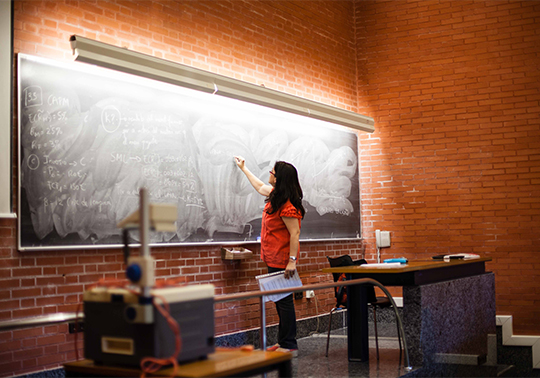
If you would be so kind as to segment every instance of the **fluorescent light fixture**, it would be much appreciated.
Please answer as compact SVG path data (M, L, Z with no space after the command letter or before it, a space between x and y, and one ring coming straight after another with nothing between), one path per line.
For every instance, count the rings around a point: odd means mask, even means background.
M73 34L70 38L71 47L77 61L88 63L168 83L264 106L271 108L368 132L374 132L374 122L373 118L349 111L267 88L162 59L123 48L85 38Z

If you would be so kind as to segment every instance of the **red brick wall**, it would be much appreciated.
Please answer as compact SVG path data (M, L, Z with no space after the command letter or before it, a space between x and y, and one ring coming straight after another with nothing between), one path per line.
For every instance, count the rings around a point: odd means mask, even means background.
M361 136L363 229L368 253L372 250L374 229L391 230L393 246L383 254L419 258L444 253L475 252L493 259L487 268L496 273L496 294L497 314L513 314L514 334L540 334L540 297L538 271L540 267L540 67L540 2L536 1L358 1L357 6L359 112L375 117L376 133Z
M73 33L250 82L352 110L356 108L355 57L353 7L352 2L244 1L127 2L123 1L20 1L14 2L14 51L64 61L73 61L68 40ZM19 253L16 249L16 221L2 219L0 225L0 321L66 311L75 311L84 290L101 278L124 278L123 256L120 250L97 250ZM151 252L157 261L157 274L159 278L185 277L188 282L213 283L218 295L257 289L253 277L267 271L258 256L246 262L222 262L219 246L154 248ZM67 333L67 324L5 332L0 332L0 377L51 368L75 358L74 336ZM362 256L362 243L329 242L325 243L302 243L299 270L305 284L331 280L331 276L312 273L328 265L325 256L347 254ZM258 300L251 300L240 303L216 304L216 333L221 334L259 326ZM298 318L316 315L315 304L304 299L296 301ZM319 314L327 312L334 302L330 290L317 293ZM268 304L267 324L277 323L277 317L272 304ZM258 253L258 245L248 245L252 249Z
M14 50L18 52L67 61L72 60L68 37L77 34L316 100L375 117L377 131L372 135L361 134L362 214L365 243L303 243L301 272L309 284L331 278L307 273L327 265L324 256L348 253L373 259L373 232L378 228L392 231L392 248L382 251L385 256L427 257L442 252L475 252L494 258L488 268L496 272L497 313L514 314L514 330L525 334L540 334L537 321L539 296L534 271L539 268L538 248L539 204L539 45L539 4L527 1L468 1L416 2L394 1L233 1L137 2L106 1L15 1ZM123 277L121 252L117 250L102 250L19 253L16 249L16 222L0 219L0 320L73 310L83 290L101 277ZM243 263L223 263L219 257L219 247L155 248L159 277L185 276L190 281L214 283L218 294L255 289L252 277L264 270L257 258ZM53 367L74 358L73 337L65 325L0 332L0 375L11 375ZM218 305L216 324L218 334L258 326L255 302ZM301 318L315 313L314 305L297 300L297 310ZM332 301L330 293L320 293L319 313L327 311ZM269 323L277 321L269 306Z

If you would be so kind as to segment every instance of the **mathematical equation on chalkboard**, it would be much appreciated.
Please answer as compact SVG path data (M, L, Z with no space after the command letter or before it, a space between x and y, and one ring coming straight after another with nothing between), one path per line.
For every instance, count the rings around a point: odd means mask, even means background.
M287 160L296 166L304 192L304 201L308 211L302 227L302 239L356 238L360 236L357 139L354 133L331 129L318 132L316 127L304 128L292 126L278 116L274 117L248 110L236 111L230 107L212 103L213 99L176 92L166 87L129 82L119 73L112 77L94 69L90 74L75 64L59 66L56 62L19 55L20 211L20 249L28 249L60 246L81 247L118 244L120 232L115 225L138 207L139 187L148 187L151 201L173 203L179 207L175 233L153 233L151 243L253 242L258 239L264 198L256 193L234 163L233 156L241 154L252 172L265 181L276 160Z

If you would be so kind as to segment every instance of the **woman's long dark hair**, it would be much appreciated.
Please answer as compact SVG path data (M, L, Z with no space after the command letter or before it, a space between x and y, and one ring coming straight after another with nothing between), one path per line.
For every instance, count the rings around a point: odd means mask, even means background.
M278 210L289 200L294 207L300 212L303 219L305 212L305 210L302 204L303 192L300 185L296 168L292 165L286 162L281 161L277 161L274 166L275 178L276 179L274 189L266 199L266 202L270 202L271 208L267 213L272 214Z

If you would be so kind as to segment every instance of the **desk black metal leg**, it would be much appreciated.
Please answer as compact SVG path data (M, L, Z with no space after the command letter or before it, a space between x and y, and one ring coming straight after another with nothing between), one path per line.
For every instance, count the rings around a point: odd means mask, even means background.
M284 362L279 365L278 376L281 378L288 378L292 377L292 361L290 360Z
M349 361L369 361L369 344L368 321L367 290L367 285L352 285L347 288L347 299L348 339L348 357ZM354 279L351 275L347 275L347 280Z

